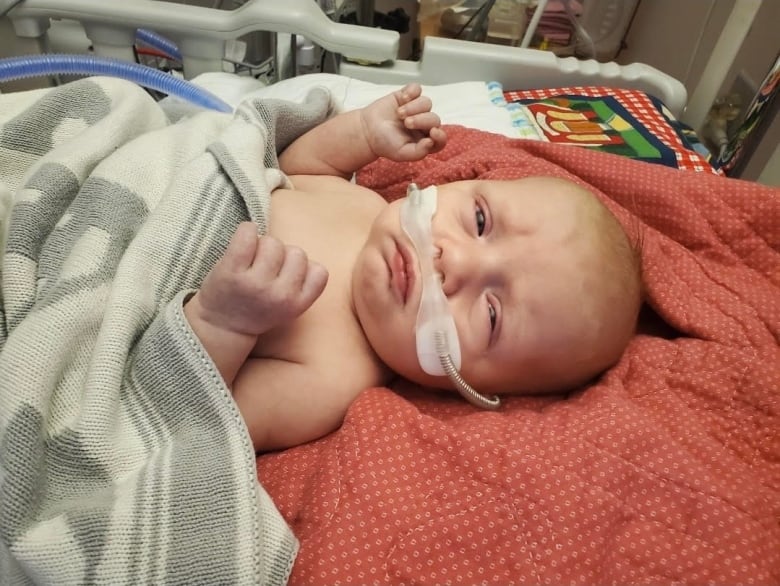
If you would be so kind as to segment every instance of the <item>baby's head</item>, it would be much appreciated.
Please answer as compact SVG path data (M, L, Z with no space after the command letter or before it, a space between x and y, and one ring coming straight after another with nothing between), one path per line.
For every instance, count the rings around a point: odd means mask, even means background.
M590 380L618 360L634 331L640 304L640 272L638 255L618 221L591 192L571 182L553 177L531 177L513 181L464 181L439 186L437 209L431 224L435 251L434 267L443 279L442 286L457 327L462 357L460 372L464 379L480 393L542 393L569 390ZM415 324L422 290L419 265L413 245L400 226L400 200L389 205L375 221L358 259L353 278L354 307L370 344L385 363L396 372L413 381L430 386L451 388L448 378L428 375L420 369L415 348Z

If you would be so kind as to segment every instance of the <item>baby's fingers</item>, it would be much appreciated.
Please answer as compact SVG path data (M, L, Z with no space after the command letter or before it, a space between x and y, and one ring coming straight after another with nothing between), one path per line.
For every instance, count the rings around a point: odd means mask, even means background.
M301 288L301 302L305 305L304 310L310 306L323 292L327 283L329 275L325 267L313 261L310 261L304 282Z
M397 112L399 117L403 119L407 119L410 117L430 112L432 108L432 101L426 96L420 96L415 99L399 106Z
M285 260L279 272L279 284L288 300L290 310L297 315L306 310L320 295L323 291L327 282L328 274L325 268L318 263L309 260L305 252L298 247L288 246L286 250Z
M441 150L446 145L447 141L447 135L445 131L440 127L433 127L429 133L429 137L432 141L433 145L430 150L430 152L437 152Z
M279 273L285 261L286 253L285 246L281 241L274 237L267 235L259 237L255 236L255 243L256 253L251 267L251 273L262 280L269 280L275 278Z
M416 99L421 95L422 91L420 84L412 82L395 92L395 97L398 104L402 106Z
M248 269L254 260L257 246L257 229L254 223L250 222L242 222L237 228L231 239L223 256L222 263L229 271L237 272Z
M432 129L428 135L418 139L417 141L408 143L402 147L399 160L410 161L422 159L427 155L441 150L446 144L447 140L447 136L444 130L438 127Z
M441 127L441 119L435 112L425 112L412 116L406 117L403 121L405 128L411 130L415 130L427 133L430 129Z

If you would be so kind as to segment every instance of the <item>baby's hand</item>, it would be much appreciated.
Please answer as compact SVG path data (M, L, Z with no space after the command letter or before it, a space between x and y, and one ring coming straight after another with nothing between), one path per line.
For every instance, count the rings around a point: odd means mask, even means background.
M324 290L328 277L326 269L319 264L310 260L302 249L284 244L277 239L269 236L258 237L255 224L245 221L238 227L223 256L207 275L198 293L200 305L204 319L216 326L241 334L260 335L281 324L291 321L308 309Z
M412 83L372 103L362 110L364 128L369 145L375 154L396 161L415 161L424 158L427 154L441 150L446 143L447 138L438 115L431 111L432 101L422 94L420 84Z

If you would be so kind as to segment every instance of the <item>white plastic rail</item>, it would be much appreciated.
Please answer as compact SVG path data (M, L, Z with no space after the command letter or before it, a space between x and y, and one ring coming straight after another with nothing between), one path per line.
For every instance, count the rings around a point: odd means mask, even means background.
M234 39L253 31L264 31L299 34L330 51L357 59L379 62L395 59L398 53L399 37L398 32L332 22L313 0L251 0L237 9L228 11L155 0L25 0L8 13L19 37L40 37L48 29L50 17L80 21L98 53L110 54L115 46L120 54L122 49L132 47L135 28L149 28L169 37L179 45L185 60L185 75L191 77L206 70L220 70L225 40Z

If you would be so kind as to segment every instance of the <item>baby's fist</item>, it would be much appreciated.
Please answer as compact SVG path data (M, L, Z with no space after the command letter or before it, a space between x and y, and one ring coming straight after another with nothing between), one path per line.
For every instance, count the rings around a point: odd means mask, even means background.
M224 255L207 276L199 293L201 305L208 316L209 321L235 332L253 335L260 335L281 324L291 321L308 309L324 290L328 277L327 271L322 265L310 260L304 251L298 247L288 246L272 236L257 236L255 225L246 221L239 226L229 244Z

